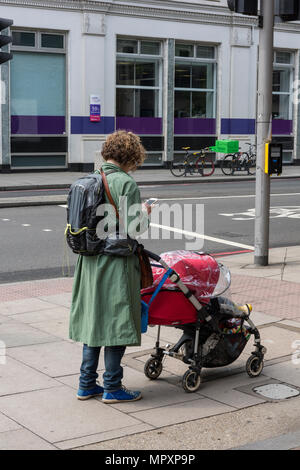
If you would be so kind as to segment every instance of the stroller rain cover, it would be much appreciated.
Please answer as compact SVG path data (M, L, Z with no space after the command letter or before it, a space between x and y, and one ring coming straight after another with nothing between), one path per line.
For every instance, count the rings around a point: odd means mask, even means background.
M181 280L193 293L198 300L202 303L208 303L210 298L218 295L227 290L230 284L230 273L210 255L182 250L164 253L160 256L167 264L179 274ZM196 311L193 305L184 295L177 286L167 279L162 288L154 300L149 309L149 318L148 323L151 325L171 325L175 326L179 324L194 323L196 320ZM153 263L152 268L154 282L153 285L141 291L142 299L147 304L166 271L163 267L157 264Z

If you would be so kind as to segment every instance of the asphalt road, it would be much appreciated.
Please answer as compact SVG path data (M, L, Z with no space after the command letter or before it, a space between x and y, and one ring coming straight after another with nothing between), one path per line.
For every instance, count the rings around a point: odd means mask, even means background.
M142 239L143 244L150 250L157 253L178 249L189 249L205 251L213 253L229 253L238 251L251 250L254 244L254 231L255 183L249 182L167 185L161 186L157 185L141 187L142 199L155 197L160 199L160 207L154 210L151 219L152 224L148 239ZM0 283L16 282L24 280L60 277L66 274L70 265L70 275L72 275L77 258L65 244L64 237L64 230L66 223L66 208L59 206L39 206L18 208L0 209L0 230L1 236L0 259ZM271 190L270 247L286 246L299 244L300 234L300 179L296 179L272 181ZM30 194L38 196L40 192L30 191ZM29 194L25 192L18 192L17 196ZM190 238L195 232L197 237ZM49 194L55 193L48 190Z

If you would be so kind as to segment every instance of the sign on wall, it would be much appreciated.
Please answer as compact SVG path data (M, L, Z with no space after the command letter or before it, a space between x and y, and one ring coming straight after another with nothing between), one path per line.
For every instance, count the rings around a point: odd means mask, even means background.
M93 122L100 122L101 118L101 111L100 96L98 95L90 95L90 121Z

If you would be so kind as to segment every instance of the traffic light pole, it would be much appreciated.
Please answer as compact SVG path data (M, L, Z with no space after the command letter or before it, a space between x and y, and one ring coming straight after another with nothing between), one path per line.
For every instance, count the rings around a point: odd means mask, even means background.
M260 30L259 41L258 80L257 124L257 159L256 182L256 197L255 236L255 243L254 264L262 266L268 265L269 257L269 225L270 203L270 176L265 173L265 144L271 139L272 111L272 86L273 64L274 24L274 0L261 0L261 15L260 19L263 23Z

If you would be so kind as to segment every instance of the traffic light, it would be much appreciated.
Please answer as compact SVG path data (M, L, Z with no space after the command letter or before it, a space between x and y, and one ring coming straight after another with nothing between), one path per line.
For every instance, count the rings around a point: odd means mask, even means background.
M228 6L230 10L235 12L238 13L251 16L257 16L258 14L258 0L227 0Z
M12 59L13 55L11 53L5 52L2 51L1 48L11 43L12 41L12 37L6 35L0 34L0 65ZM0 31L1 31L7 28L13 24L13 20L2 18L0 18Z
M283 22L300 20L300 1L298 0L275 0L275 17L279 17Z

